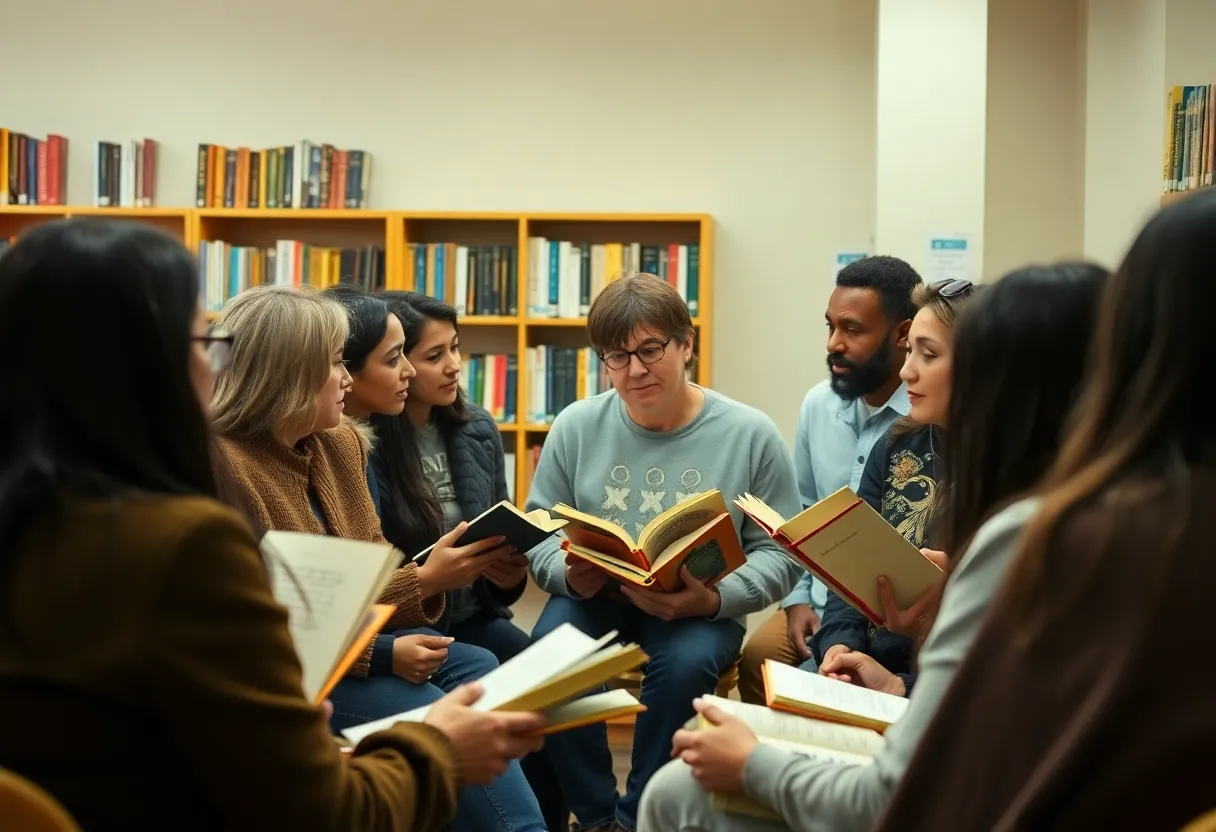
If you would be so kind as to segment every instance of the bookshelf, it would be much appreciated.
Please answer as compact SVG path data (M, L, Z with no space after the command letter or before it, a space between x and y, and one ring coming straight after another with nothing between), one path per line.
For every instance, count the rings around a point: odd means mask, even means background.
M1166 192L1161 195L1161 207L1165 207L1178 201L1199 193L1216 191L1216 186L1205 186L1181 191Z
M714 221L710 215L691 213L618 213L373 211L358 209L108 208L45 206L0 206L0 239L16 236L44 221L70 216L104 216L149 222L171 233L198 254L216 241L253 250L274 250L282 240L299 241L317 249L352 251L376 247L383 257L380 267L384 289L399 290L417 289L416 258L419 247L443 247L451 251L514 251L512 297L495 296L499 313L513 308L514 314L464 314L460 319L462 349L468 378L479 356L515 356L514 395L499 424L506 452L513 455L515 474L512 489L517 504L525 501L537 450L550 429L551 413L537 419L532 406L537 400L529 358L539 347L565 351L568 356L587 346L584 314L549 318L530 307L529 258L534 238L602 252L607 247L632 244L642 260L625 264L637 271L661 254L665 269L679 249L681 257L695 248L697 260L695 268L697 383L709 386L712 380L714 293ZM584 352L577 367L588 372L586 384L578 383L577 390L590 390L597 362ZM612 267L611 253L607 265L600 268L602 281L610 278L603 269ZM451 302L451 285L445 285L445 299ZM691 277L687 296L692 297Z

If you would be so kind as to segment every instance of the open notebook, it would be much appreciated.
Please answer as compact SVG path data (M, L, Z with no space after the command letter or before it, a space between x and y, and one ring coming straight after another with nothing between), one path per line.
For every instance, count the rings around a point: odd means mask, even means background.
M579 698L583 694L628 671L635 669L647 661L647 655L635 644L610 644L618 636L615 630L599 639L591 638L569 624L563 624L479 680L484 688L483 697L471 707L480 710L522 711L544 711L549 723L542 733L550 733L599 722L644 709L628 691L620 690ZM353 727L342 733L354 744L374 732L386 729L399 722L416 722L424 720L429 710L428 706Z
M882 574L889 578L896 603L902 610L911 607L926 591L942 582L945 576L941 569L918 550L846 485L788 521L760 499L749 494L738 497L734 502L781 546L789 556L835 591L842 599L857 609L878 626L883 625L882 606L877 587L877 578Z
M552 513L566 519L564 548L568 553L597 566L615 578L636 585L671 592L681 589L680 567L686 566L691 577L710 586L746 563L746 558L722 494L715 489L692 496L657 515L644 527L636 540L619 525L560 503L552 508Z
M404 556L390 546L320 535L282 531L268 531L262 539L261 548L269 565L274 596L288 610L290 631L302 666L304 694L313 702L321 703L395 611L393 606L375 603Z
M819 762L847 765L870 765L883 746L884 740L874 731L847 725L798 716L711 695L701 698L748 725L761 743ZM779 814L741 794L710 793L711 807L717 810L778 821L782 820ZM704 729L708 724L699 714L686 726L691 729Z
M767 705L772 709L870 729L882 733L901 717L908 707L908 699L808 672L768 659L762 668Z

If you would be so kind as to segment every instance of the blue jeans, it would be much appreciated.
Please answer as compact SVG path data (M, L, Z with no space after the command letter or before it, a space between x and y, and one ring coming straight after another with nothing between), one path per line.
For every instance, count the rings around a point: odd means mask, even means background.
M497 666L497 661L489 651L457 641L449 645L447 661L435 672L430 683L416 685L394 676L379 676L360 679L347 676L336 685L330 696L334 709L331 727L336 733L352 726L431 704L459 685L479 678ZM507 771L487 786L469 786L462 789L458 799L456 818L449 828L453 832L519 832L546 832L538 804L517 762L513 761ZM432 630L420 629L394 631L395 636L420 634L440 635Z
M628 830L636 830L636 817L643 789L653 774L670 759L672 737L694 714L692 699L715 691L720 676L738 657L745 631L736 621L689 618L668 622L649 616L632 605L599 597L580 601L556 595L548 601L534 629L532 638L539 638L566 622L595 639L617 629L620 640L639 644L649 657L640 698L647 709L636 718L631 765L624 797L619 797L605 725L600 724L558 733L546 739L565 797L579 821L585 828L615 820Z
M448 633L459 641L487 649L502 663L516 656L532 643L531 637L507 619L485 612L479 612L465 621L451 624ZM521 759L520 764L524 774L536 797L549 832L568 832L570 811L563 796L547 747Z

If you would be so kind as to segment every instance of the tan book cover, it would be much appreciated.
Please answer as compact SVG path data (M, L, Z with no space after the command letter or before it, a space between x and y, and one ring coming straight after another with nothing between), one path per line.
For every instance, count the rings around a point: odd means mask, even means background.
M896 603L902 610L910 607L928 590L944 581L945 573L889 524L850 488L846 486L787 520L757 497L745 493L734 502L795 560L878 626L883 626L882 606L877 587L877 578L882 574L889 578Z
M609 572L614 578L644 587L656 587L666 592L678 591L683 585L679 572L684 565L696 580L711 585L746 563L746 558L721 491L711 490L696 495L662 512L648 523L636 540L619 525L563 504L556 505L550 512L567 520L562 549Z

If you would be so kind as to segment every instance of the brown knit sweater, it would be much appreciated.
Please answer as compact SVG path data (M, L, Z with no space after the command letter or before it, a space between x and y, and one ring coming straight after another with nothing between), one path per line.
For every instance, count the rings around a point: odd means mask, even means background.
M327 534L354 540L385 542L367 485L366 474L368 448L354 424L346 418L337 428L308 435L292 449L272 439L220 438L236 484L249 510L265 529ZM390 629L426 626L437 622L445 608L442 592L425 600L421 597L416 565L410 563L398 569L378 601L398 608L386 626ZM352 675L363 677L370 671L371 643L351 670ZM309 498L310 488L325 518L324 527L314 513Z

